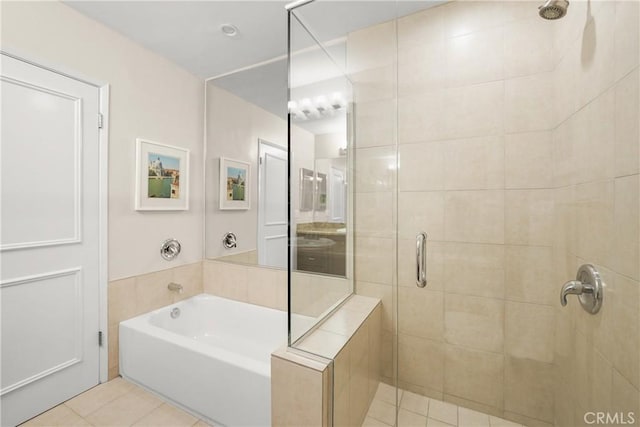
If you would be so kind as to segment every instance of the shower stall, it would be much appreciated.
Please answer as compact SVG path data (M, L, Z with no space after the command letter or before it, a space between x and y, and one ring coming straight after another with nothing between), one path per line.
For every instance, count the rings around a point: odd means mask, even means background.
M383 310L378 394L363 413L345 417L338 409L349 393L333 390L333 426L349 425L355 418L367 425L497 425L504 420L523 425L572 426L598 423L639 425L640 379L639 70L638 1L574 1L528 2L524 1L300 2L289 10L289 160L301 156L300 127L310 128L331 121L331 130L316 136L316 153L323 135L340 135L345 168L340 188L344 189L346 267L338 293L320 284L312 297L297 272L289 273L290 343L293 348L313 325L299 319L322 318L351 293L380 298ZM300 233L296 222L305 215L297 202L290 205L290 238ZM289 164L289 184L292 195L302 181L294 163ZM291 265L296 266L296 239L291 239ZM315 174L310 179L315 185L331 176ZM319 300L326 301L311 314L304 311ZM331 190L323 197L331 204Z

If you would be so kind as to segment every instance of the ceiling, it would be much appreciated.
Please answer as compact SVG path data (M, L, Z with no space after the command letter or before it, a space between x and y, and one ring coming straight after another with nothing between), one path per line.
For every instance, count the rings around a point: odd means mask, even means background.
M196 75L205 78L215 76L272 58L286 53L287 19L283 1L64 1L67 5L119 32L128 38L169 59ZM220 29L222 24L233 23L239 30L238 36L231 38L224 35Z
M284 6L288 1L273 0L253 1L236 0L232 1L90 1L62 0L69 6L179 65L194 74L254 104L283 118L287 116L287 13ZM292 58L292 85L298 90L292 91L292 99L328 95L336 91L348 92L348 82L342 75L346 55L345 36L352 31L403 16L442 3L434 0L318 0L295 10L296 16L326 48L333 60L320 49L314 49L315 41L295 22L292 37L292 49L303 51ZM341 125L342 121L333 120L309 120L299 125L316 134L329 133ZM225 36L220 29L223 24L232 24L238 28L238 34L234 37Z
M217 76L286 54L287 40L287 14L284 7L289 1L270 0L256 1L88 1L65 0L67 5L119 32L134 41L178 64L198 76L205 78ZM418 0L391 1L383 0L358 1L342 0L317 0L316 2L302 7L297 10L316 37L323 41L342 37L351 31L411 13L442 2ZM221 33L220 26L229 23L234 24L239 30L238 35L232 38Z

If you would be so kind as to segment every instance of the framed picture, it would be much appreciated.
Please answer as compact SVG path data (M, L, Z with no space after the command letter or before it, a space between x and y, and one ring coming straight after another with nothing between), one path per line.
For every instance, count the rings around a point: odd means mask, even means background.
M189 170L189 150L138 138L136 142L136 176L135 199L135 209L140 211L155 210L188 210Z
M220 210L241 209L250 209L251 180L249 163L220 157L220 189L219 193L220 205Z

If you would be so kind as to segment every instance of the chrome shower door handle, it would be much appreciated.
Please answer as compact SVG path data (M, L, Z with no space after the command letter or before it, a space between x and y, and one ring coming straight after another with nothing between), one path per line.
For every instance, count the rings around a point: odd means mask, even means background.
M426 248L427 234L424 232L420 232L416 237L416 285L421 288L425 287L427 283L426 262Z

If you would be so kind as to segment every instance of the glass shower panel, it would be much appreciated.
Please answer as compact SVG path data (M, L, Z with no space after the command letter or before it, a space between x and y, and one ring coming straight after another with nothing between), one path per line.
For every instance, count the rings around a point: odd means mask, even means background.
M591 2L574 0L563 19L549 21L538 16L538 3L526 1L378 2L313 2L295 12L322 42L343 38L346 73L353 86L354 136L351 149L354 176L348 191L353 199L354 263L355 293L382 299L384 313L380 378L382 382L366 416L387 425L427 424L427 418L453 425L496 425L506 419L519 424L569 426L594 423L589 414L600 413L631 425L640 421L640 294L639 165L638 2ZM604 304L598 313L590 315L572 293L589 290L570 282L584 263L594 265L604 282ZM334 423L344 419L345 390L339 390L341 372L335 372ZM417 286L420 251L425 252L426 287ZM363 22L336 33L346 16ZM561 305L559 295L562 288L568 291L566 306ZM378 13L384 5L394 8L394 14ZM363 10L348 9L355 4Z
M392 1L327 2L318 1L305 6L297 12L314 35L333 46L339 42L344 44L344 67L353 86L353 100L354 134L352 151L354 176L353 184L350 188L354 209L354 272L355 294L381 299L383 315L380 337L368 337L381 343L380 354L350 361L346 370L337 368L334 374L334 392L333 397L334 425L357 425L360 419L394 425L396 421L396 409L400 402L396 400L397 369L395 309L397 291L396 262L397 145L396 140L397 116L397 45L396 16L400 9L407 13L424 7L424 3L408 2L400 5ZM378 359L381 367L375 382L370 388L373 392L367 405L363 407L352 403L360 401L355 394L366 393L366 385L352 382L350 378L358 378L360 370L369 363L377 365ZM338 367L345 365L336 361Z
M289 15L289 88L290 210L290 310L290 345L295 346L296 341L311 329L353 292L352 218L350 150L350 109L352 105L352 92L351 85L342 68L330 54L309 32L294 11ZM341 46L332 45L330 50L339 57Z

